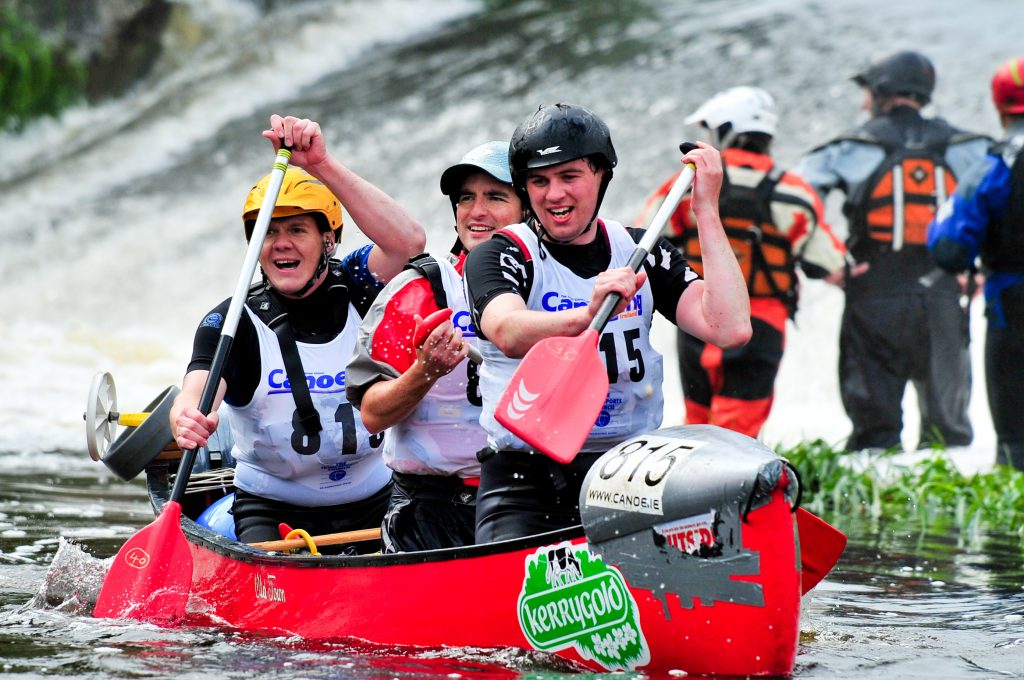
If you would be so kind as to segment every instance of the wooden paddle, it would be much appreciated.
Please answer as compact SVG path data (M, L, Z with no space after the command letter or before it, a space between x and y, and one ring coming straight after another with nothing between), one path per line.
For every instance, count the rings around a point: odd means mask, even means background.
M496 406L495 417L498 422L531 446L561 463L573 460L593 427L608 394L609 380L597 346L600 334L621 299L620 295L612 293L606 297L588 328L580 336L547 338L533 346L522 360ZM688 163L679 175L627 264L637 272L661 235L662 229L693 181L696 168Z
M184 616L192 579L192 553L180 525L181 503L199 448L185 450L170 497L156 519L129 539L114 558L99 595L93 613L95 617L128 618L157 622L178 620ZM291 154L290 149L282 147L277 153L266 191L247 250L244 262L224 322L216 350L198 407L205 416L212 410L225 364L248 292Z
M309 537L317 546L321 546L377 540L381 538L381 528L371 528ZM303 538L292 538L279 540L252 543L248 545L267 551L279 551L290 550L307 547L307 541Z

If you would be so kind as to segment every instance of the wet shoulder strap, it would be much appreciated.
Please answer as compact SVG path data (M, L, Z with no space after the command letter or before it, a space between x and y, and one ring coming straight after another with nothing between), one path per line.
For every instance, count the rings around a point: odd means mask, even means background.
M427 254L421 254L411 259L404 269L412 269L418 272L428 281L436 303L439 309L443 309L447 307L447 296L443 284L443 276L439 265L435 258Z
M322 430L321 421L313 403L299 353L294 332L288 318L287 312L264 286L249 298L249 305L261 320L274 331L277 336L293 398L296 405L298 420L295 429L301 429L303 436L312 437Z

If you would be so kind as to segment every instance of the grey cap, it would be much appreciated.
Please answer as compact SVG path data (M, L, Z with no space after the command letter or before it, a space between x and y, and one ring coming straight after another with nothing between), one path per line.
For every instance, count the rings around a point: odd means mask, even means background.
M457 199L463 182L467 176L473 173L482 171L488 174L500 182L511 185L512 181L508 160L509 142L489 141L474 148L465 154L459 162L446 169L443 173L440 180L440 188L442 192L453 200Z

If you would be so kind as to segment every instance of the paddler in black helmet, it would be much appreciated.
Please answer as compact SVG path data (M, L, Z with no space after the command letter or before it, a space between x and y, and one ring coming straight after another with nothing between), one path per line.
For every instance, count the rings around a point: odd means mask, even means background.
M700 279L677 250L661 238L638 275L625 265L644 232L597 216L618 159L606 124L586 107L564 103L540 106L514 131L509 148L513 185L531 212L527 221L506 228L470 253L464 275L484 362L480 372L483 413L481 421L488 433L488 449L481 453L482 472L477 509L477 542L492 542L566 527L580 523L578 499L583 477L600 453L635 434L657 428L662 422L662 359L649 342L654 309L688 332L725 347L742 346L750 337L749 300L741 274L718 217L718 195L722 180L720 153L703 143L682 158L696 166L694 203L705 260L705 279ZM495 406L524 354L543 338L581 334L594 317L607 293L619 293L623 299L601 337L602 356L606 357L611 388L605 408L575 460L564 465L537 453L494 419Z
M974 434L967 414L971 380L967 317L960 303L962 289L956 278L937 269L926 249L926 227L968 169L983 159L990 139L955 127L942 119L922 116L922 109L930 102L937 78L932 61L917 51L901 51L875 60L851 79L865 91L862 107L872 115L868 121L813 151L795 169L825 200L833 188L845 193L844 213L847 219L847 248L858 266L831 280L844 286L846 301L840 332L839 384L843 403L854 428L845 445L849 450L901 448L902 402L905 386L912 380L917 393L921 420L917 447L970 445Z
M223 374L219 400L232 407L236 497L232 510L237 538L244 543L279 539L280 522L315 535L379 527L390 497L391 473L380 456L382 436L368 433L357 410L345 397L346 366L355 346L359 322L380 290L425 246L424 229L381 190L368 183L328 152L318 122L273 114L264 135L277 148L287 143L293 152L260 255L263 283L251 289ZM207 418L196 408L209 372L229 299L205 315L196 332L193 355L170 415L173 436L182 449L205 445L220 420L215 410ZM342 231L342 204L371 243L334 259ZM267 176L254 185L244 203L242 219L248 239L267 186ZM363 543L366 550L378 549L371 543Z

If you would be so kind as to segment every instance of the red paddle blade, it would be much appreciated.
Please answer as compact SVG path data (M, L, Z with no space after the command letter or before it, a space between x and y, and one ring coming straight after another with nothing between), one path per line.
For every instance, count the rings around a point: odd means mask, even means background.
M520 364L497 404L495 415L498 422L536 449L563 464L574 459L592 428L608 395L609 384L605 365L600 359L597 348L598 334L593 328L576 337L554 337L543 340L530 349Z
M192 553L180 526L181 505L174 501L169 501L155 520L126 541L114 559L98 597L93 616L104 618L127 618L155 622L169 621L184 618L192 577Z
M847 544L847 537L840 531L817 516L802 508L798 508L796 515L801 549L802 583L802 594L806 594L822 580L826 577L838 561Z

